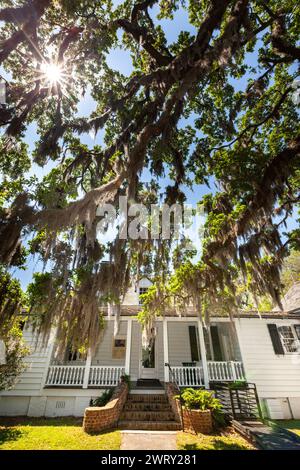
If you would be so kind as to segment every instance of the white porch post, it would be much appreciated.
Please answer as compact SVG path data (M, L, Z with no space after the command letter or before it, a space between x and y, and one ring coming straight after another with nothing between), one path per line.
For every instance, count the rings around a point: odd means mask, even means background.
M83 388L86 389L88 388L89 379L91 363L92 359L91 349L88 349L86 362L85 365L84 375L83 382Z
M203 329L202 324L200 320L198 320L199 339L201 355L202 366L203 370L204 382L205 388L208 389L209 387L209 380L208 367L206 353L206 349L205 345Z
M127 322L127 330L126 345L125 364L125 374L128 375L129 375L130 371L130 364L131 352L132 332L132 320L130 317Z
M165 383L169 382L169 368L166 366L165 365L167 363L169 363L169 358L168 339L168 325L167 320L165 317L163 320L163 338L164 354L164 377Z

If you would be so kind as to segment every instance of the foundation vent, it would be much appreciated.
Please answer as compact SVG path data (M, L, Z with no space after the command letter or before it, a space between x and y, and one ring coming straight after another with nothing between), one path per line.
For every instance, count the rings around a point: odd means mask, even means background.
M56 409L64 409L65 407L65 401L57 401L56 404Z

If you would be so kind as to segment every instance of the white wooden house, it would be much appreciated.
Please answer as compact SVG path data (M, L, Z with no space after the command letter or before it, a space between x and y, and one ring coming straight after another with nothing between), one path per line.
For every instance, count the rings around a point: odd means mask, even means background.
M116 385L124 373L128 374L134 385L138 379L157 379L163 384L170 380L170 368L179 385L212 388L216 382L227 382L245 379L256 384L259 397L267 414L273 418L300 418L300 284L295 285L286 297L284 312L274 311L259 315L255 312L242 312L231 321L226 317L217 316L211 313L211 324L209 328L202 327L195 311L191 308L179 315L171 311L156 321L156 336L151 349L143 349L141 328L136 316L139 310L139 296L150 284L146 280L141 282L137 291L133 288L129 291L122 306L120 328L117 336L113 335L114 318L107 315L104 334L96 352L83 357L67 350L63 361L57 362L54 353L55 335L54 331L46 348L37 347L29 325L24 330L24 337L32 348L32 354L25 359L29 366L21 376L13 390L0 392L0 415L57 416L82 416L91 399L100 395L103 390Z

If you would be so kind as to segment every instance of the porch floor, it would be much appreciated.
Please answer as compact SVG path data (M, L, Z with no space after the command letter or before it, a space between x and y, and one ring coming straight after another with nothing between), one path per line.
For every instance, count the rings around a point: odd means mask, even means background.
M162 384L158 379L138 379L136 383L134 388L141 389L163 389L163 385Z

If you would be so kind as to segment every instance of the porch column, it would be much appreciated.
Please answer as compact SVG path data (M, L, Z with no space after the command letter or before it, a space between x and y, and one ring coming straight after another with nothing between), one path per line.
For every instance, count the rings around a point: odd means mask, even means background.
M168 339L168 325L167 320L165 317L163 320L163 338L164 354L164 377L165 383L169 382L169 368L166 366L165 365L167 363L169 363L169 358Z
M130 371L130 364L131 352L132 332L132 320L130 317L127 322L127 330L126 345L125 364L125 374L128 375L129 375Z
M204 384L206 389L209 389L209 380L208 367L206 354L206 350L204 338L203 328L202 324L200 320L198 320L199 339L201 355L202 367L203 368Z
M91 349L89 348L87 353L87 357L85 365L84 375L83 382L83 388L86 389L88 388L89 379L91 363L92 359Z

